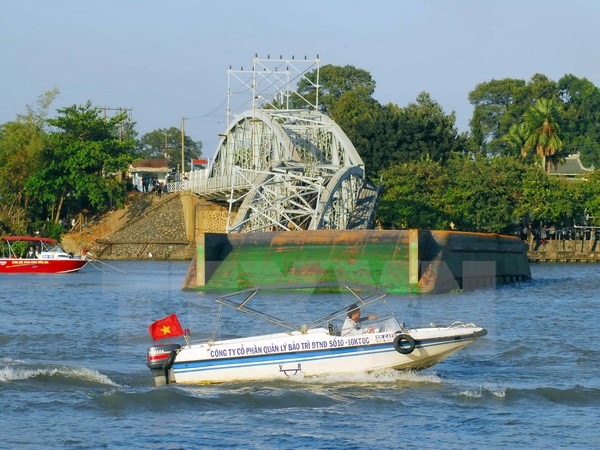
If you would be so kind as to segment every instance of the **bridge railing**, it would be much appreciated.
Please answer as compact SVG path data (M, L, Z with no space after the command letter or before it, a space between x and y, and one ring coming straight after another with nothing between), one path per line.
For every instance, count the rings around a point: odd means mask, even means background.
M183 180L174 182L167 183L167 190L170 192L190 190L198 194L208 194L218 192L228 192L231 190L232 182L232 175L209 177L207 171L203 170L196 170L198 171L187 172ZM246 186L239 184L239 177L236 181L236 190L245 189L251 188L250 183Z

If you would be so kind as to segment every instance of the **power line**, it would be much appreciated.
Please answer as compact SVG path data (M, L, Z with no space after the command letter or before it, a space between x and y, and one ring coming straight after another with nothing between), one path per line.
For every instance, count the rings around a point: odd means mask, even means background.
M226 100L224 100L217 106L208 112L204 114L200 115L186 117L186 119L195 119L209 117L218 117L216 116L212 116L212 114L218 111L221 107L225 106L226 102Z

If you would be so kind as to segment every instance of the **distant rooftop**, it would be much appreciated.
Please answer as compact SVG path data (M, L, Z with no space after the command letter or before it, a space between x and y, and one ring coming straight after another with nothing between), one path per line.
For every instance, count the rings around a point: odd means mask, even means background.
M559 165L555 168L551 166L549 174L551 175L565 177L576 177L583 174L593 171L593 169L587 168L583 166L580 160L579 154L574 154L566 157L564 163Z
M165 159L140 159L132 163L132 167L136 169L150 169L148 168L157 169L163 169L168 168L168 161Z

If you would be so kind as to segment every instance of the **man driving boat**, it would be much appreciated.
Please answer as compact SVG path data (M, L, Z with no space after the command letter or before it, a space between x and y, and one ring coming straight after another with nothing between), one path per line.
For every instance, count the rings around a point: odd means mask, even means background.
M377 319L377 316L371 315L361 318L361 313L359 308L357 304L351 304L348 308L347 312L348 316L345 320L341 332L342 336L346 335L359 334L366 332L372 332L373 328L366 329L361 328L360 323L369 320L373 320Z

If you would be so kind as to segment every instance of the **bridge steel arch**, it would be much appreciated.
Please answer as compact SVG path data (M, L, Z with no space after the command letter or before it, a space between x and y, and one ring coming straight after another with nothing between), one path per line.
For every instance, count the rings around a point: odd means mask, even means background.
M254 109L237 116L220 139L215 157L210 169L209 178L230 180L230 215L227 231L234 232L322 229L345 229L351 221L354 228L368 228L373 217L364 217L357 221L355 210L373 210L373 208L357 208L358 203L372 197L361 196L361 191L368 183L372 191L372 185L365 177L364 164L350 140L333 120L318 111Z
M363 186L364 174L364 170L356 166L349 166L344 169L337 172L329 181L321 198L321 203L317 209L323 213L314 216L309 229L347 229L348 225Z

